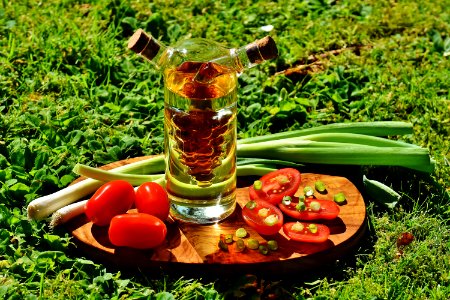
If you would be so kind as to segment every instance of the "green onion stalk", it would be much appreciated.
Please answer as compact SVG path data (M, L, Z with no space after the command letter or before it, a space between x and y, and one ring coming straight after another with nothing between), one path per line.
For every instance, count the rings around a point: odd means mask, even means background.
M358 123L342 123L326 125L305 129L266 135L238 140L237 147L237 176L262 176L282 166L289 167L299 167L304 164L357 165L388 166L399 166L423 172L432 172L434 168L434 162L430 157L428 150L415 145L382 137L408 134L412 134L412 124L403 122L362 122ZM53 194L33 200L28 207L28 218L38 220L47 218L52 213L91 194L105 182L118 179L126 180L136 186L148 181L154 181L165 186L165 163L163 155L157 155L108 171L102 170L79 164L75 166L74 171L78 175L88 177ZM202 186L197 189L188 189L192 195L200 195L206 191ZM207 189L222 189L228 182L210 185ZM184 190L181 182L178 188Z

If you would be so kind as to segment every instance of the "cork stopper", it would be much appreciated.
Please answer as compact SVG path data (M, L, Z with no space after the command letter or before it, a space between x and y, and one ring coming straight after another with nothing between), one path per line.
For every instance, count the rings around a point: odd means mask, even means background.
M246 46L247 55L251 63L258 64L263 62L263 61L275 58L278 56L278 50L276 46L275 41L269 36L267 36L250 44Z
M150 60L151 60L156 56L160 49L160 44L151 36L146 33L141 29L139 29L130 37L128 44L128 48Z

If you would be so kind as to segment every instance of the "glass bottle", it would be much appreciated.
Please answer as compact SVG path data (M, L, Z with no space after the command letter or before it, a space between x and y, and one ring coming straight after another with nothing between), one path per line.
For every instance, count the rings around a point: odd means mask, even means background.
M194 223L204 224L217 222L229 216L234 210L236 203L236 147L237 137L236 126L237 104L237 76L246 69L277 56L278 51L272 38L266 37L238 49L229 49L216 42L200 38L183 40L170 47L164 45L140 29L129 40L128 47L148 60L163 72L165 97L164 127L166 171L166 187L171 205L171 215L179 220Z

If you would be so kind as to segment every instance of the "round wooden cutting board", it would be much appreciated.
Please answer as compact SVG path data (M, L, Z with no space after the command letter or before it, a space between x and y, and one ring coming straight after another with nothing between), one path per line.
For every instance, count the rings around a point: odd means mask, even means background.
M333 262L349 252L358 242L363 235L365 230L366 208L362 196L356 187L347 178L322 174L303 173L299 192L307 185L314 187L314 181L321 180L327 185L327 194L314 193L317 199L333 199L334 194L341 192L345 193L347 200L340 208L340 213L338 218L332 221L320 222L329 226L331 233L329 241L319 244L313 244L291 241L281 230L276 236L264 237L257 233L245 223L241 215L241 209L249 200L247 186L237 188L237 206L235 212L229 217L220 223L209 225L199 225L184 223L170 219L166 221L168 233L165 243L156 249L148 250L139 250L113 246L108 239L108 228L94 225L83 215L70 222L67 227L75 238L78 246L94 258L121 268L137 268L141 270L159 270L203 274L208 271L217 274L226 273L230 274L247 272L256 273L262 272L270 275L282 274L320 267ZM247 249L243 252L236 252L231 245L228 251L219 250L218 243L221 234L234 234L236 229L245 227L249 233L249 237L258 239L262 244L271 239L278 241L279 249L264 255L255 250ZM111 164L101 168L109 169L145 158L140 157ZM294 221L285 216L285 221Z

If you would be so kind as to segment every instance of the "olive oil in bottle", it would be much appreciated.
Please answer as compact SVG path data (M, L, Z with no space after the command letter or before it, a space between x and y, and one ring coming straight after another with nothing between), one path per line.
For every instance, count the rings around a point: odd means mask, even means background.
M166 189L170 198L172 216L179 220L201 224L218 222L231 214L234 210L236 203L236 151L237 77L245 69L277 56L277 49L272 39L268 37L237 49L228 49L215 42L204 39L189 39L180 42L171 47L165 46L139 29L130 39L129 48L142 55L164 72L164 114L166 177Z

